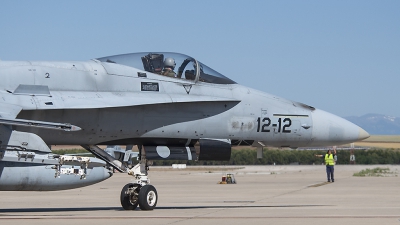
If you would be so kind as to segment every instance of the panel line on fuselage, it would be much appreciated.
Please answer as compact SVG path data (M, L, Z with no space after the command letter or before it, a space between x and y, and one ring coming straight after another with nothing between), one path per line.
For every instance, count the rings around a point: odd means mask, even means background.
M309 117L309 115L305 115L293 114L273 114L273 116L278 117Z

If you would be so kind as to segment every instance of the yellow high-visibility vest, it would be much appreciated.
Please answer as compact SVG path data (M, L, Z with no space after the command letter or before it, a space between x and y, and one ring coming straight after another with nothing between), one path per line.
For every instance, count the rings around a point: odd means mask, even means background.
M326 165L334 165L334 158L333 154L325 154L325 161Z

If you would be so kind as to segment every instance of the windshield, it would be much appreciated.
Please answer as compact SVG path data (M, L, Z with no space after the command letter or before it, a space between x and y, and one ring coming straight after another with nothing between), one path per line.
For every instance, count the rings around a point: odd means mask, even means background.
M224 84L235 84L235 82L191 57L183 54L163 52L161 53L141 52L143 53L135 53L111 56L107 57L97 58L100 62L114 63L132 67L145 71L160 75L183 79L209 83Z
M233 84L237 83L233 81L216 71L203 64L199 62L200 66L200 76L199 80L203 82L221 84Z

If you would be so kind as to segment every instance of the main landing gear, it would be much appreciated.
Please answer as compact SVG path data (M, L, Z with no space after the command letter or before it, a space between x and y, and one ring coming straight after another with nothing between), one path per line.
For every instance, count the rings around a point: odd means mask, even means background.
M147 160L142 157L141 162L132 168L128 170L128 174L135 177L135 182L126 184L121 191L120 199L122 207L126 210L132 210L136 209L139 204L140 210L153 210L156 206L158 198L157 192L154 186L150 185L150 181L148 178L147 174L148 169Z

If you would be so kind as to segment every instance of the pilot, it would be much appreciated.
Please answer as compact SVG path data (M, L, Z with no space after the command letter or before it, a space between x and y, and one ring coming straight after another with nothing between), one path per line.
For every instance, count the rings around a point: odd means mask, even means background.
M174 69L176 65L175 60L172 58L165 58L164 63L164 68L162 72L162 76L163 75L171 77L176 77L176 72L175 74Z

